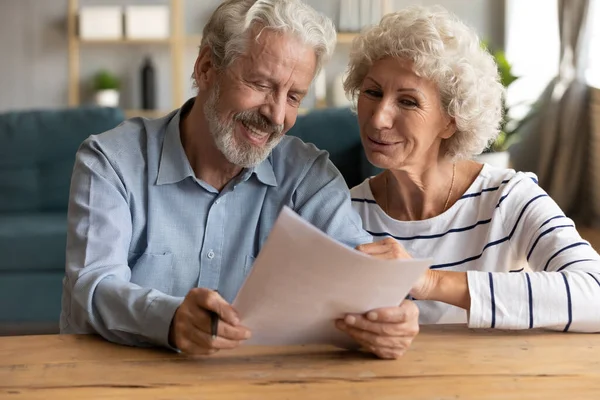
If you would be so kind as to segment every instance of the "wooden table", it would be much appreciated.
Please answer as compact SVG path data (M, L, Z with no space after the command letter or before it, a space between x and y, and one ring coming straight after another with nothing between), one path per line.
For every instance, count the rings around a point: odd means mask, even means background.
M328 347L245 347L196 360L161 350L140 349L114 345L94 336L62 335L11 337L0 338L0 399L239 399L386 399L600 399L600 335L527 332L474 331L462 327L448 326L424 328L405 357L396 361L382 361L360 352L348 352Z

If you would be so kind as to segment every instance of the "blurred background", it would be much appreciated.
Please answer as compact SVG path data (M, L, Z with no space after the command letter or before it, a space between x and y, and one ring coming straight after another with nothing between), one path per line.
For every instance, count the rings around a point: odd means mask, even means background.
M0 0L0 334L39 333L56 331L60 302L60 282L64 268L66 210L70 175L76 149L87 136L113 128L125 118L140 116L150 118L163 116L194 95L190 79L203 27L220 0ZM577 223L584 237L600 249L600 43L600 0L305 0L309 4L334 20L338 29L338 43L334 57L315 82L302 106L301 114L314 115L320 110L349 108L341 86L352 39L361 28L377 22L383 14L412 5L442 5L474 28L496 60L507 90L506 117L500 138L480 157L486 162L537 173L540 184Z

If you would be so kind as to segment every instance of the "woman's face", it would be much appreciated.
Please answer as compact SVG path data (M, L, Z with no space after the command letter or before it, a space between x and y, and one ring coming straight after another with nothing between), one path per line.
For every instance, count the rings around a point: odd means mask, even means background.
M400 169L411 166L426 166L439 161L442 140L451 137L455 130L453 119L442 110L439 91L433 82L414 74L412 61L389 57L377 61L371 67L361 85L357 108L361 138L367 157L372 164L385 169Z

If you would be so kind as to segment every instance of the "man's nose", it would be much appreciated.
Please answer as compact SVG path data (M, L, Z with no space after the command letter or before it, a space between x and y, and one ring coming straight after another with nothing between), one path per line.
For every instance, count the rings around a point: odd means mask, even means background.
M280 126L284 124L285 120L286 111L287 105L286 101L285 96L281 96L272 96L264 105L260 110L262 115L268 118L271 124Z

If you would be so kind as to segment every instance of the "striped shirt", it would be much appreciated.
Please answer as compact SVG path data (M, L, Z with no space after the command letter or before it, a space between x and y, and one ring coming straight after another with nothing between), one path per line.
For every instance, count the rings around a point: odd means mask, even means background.
M376 238L395 237L414 258L430 257L434 259L433 269L467 272L471 303L469 312L444 303L431 301L417 301L420 311L420 322L424 324L445 323L466 323L473 328L486 328L521 329L542 327L555 330L589 332L600 332L600 256L578 233L572 220L567 218L555 202L538 186L535 175L484 165L480 174L462 197L444 213L433 218L420 221L400 221L390 218L375 202L368 179L352 189L352 203L361 216L364 228Z

